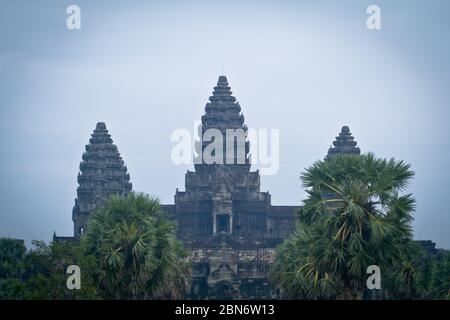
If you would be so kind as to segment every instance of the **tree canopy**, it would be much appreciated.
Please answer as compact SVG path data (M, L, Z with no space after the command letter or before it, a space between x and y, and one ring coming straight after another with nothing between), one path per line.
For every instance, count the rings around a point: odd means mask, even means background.
M415 202L411 194L400 194L405 191L414 174L409 165L402 161L381 159L370 153L356 156L337 155L315 163L301 174L303 185L307 190L308 196L298 214L298 221L294 234L288 238L286 242L278 248L276 262L272 272L274 279L280 283L288 296L312 299L316 298L361 299L366 286L367 266L376 265L383 270L392 266L407 249L412 237L411 225L415 206Z

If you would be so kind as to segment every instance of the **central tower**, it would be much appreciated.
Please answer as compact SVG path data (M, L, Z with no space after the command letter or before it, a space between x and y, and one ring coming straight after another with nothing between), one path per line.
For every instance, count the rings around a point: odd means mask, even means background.
M196 145L195 171L187 171L185 178L185 192L176 191L175 200L177 215L179 219L179 233L182 238L200 239L217 234L235 235L239 237L263 237L267 231L267 210L270 205L270 194L260 192L260 177L258 171L250 172L249 143L246 138L248 129L244 122L244 117L241 112L241 107L232 94L226 76L220 76L211 96L205 107L205 113L201 119L201 126L199 133L202 138Z
M191 253L189 257L193 270L191 291L187 296L194 299L230 299L255 298L266 299L277 295L267 280L267 271L274 257L275 249L290 233L294 226L296 206L272 206L270 193L260 191L260 171L251 171L250 144L247 140L248 129L245 124L240 105L232 94L226 76L220 76L211 96L206 104L199 131L200 139L195 148L197 156L194 160L194 171L187 171L185 178L185 191L176 191L174 205L163 205L162 209L177 221L178 236Z

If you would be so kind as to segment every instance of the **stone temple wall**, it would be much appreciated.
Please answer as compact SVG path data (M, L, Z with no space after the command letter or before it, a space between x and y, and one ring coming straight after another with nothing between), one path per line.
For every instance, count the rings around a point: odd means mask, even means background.
M275 256L275 251L273 248L246 250L238 250L225 245L221 247L213 249L195 249L191 251L190 259L193 269L193 280L191 288L186 297L192 299L273 299L278 297L279 293L269 281L267 277L269 271L270 265L273 261Z

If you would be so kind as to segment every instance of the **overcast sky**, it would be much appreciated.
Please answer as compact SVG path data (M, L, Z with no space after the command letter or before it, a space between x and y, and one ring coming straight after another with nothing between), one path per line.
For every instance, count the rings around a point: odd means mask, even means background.
M450 248L450 191L449 85L450 69L450 1L368 1L250 1L184 2L164 1L76 1L2 1L0 8L0 236L50 241L54 229L60 235L73 235L71 214L76 194L78 168L82 153L97 122L105 122L128 167L134 189L159 196L163 203L172 203L176 187L184 191L184 173L193 166L176 166L171 161L171 133L178 128L193 130L193 122L199 120L218 77L223 70L241 107L249 128L280 130L280 169L277 175L261 177L262 191L271 191L273 204L299 205L305 196L298 175L314 161L323 158L342 125L348 125L363 152L373 151L377 156L401 158L411 164L417 176L410 188L417 200L415 239L433 239L439 247ZM366 8L372 4L380 5L382 30L372 32L366 28ZM66 9L72 3L81 7L81 30L67 30L66 25Z

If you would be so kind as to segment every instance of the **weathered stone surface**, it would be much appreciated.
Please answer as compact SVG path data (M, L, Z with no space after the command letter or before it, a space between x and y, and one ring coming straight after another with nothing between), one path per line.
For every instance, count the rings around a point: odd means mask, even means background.
M127 195L132 189L132 185L130 182L130 177L118 150L106 128L105 122L98 122L89 143L85 148L80 165L80 171L78 175L78 180L79 186L77 190L77 196L72 213L72 217L74 224L74 236L78 238L86 229L89 216L98 206L102 205L107 198L113 194L120 195Z
M224 139L223 160L220 164L201 161L195 164L195 171L187 171L185 178L185 191L176 191L174 205L163 205L163 210L167 211L178 223L178 236L192 252L191 259L193 266L193 284L188 296L194 299L229 299L252 298L266 299L276 297L276 292L267 279L269 266L274 257L275 247L282 242L293 229L296 206L272 206L270 193L260 191L260 176L258 171L250 171L249 142L244 139L241 144L244 148L244 159L238 157L238 142L233 140L233 149L227 149L226 133L227 129L241 130L245 135L247 131L240 105L232 95L226 76L220 76L213 93L205 107L205 113L202 117L201 134L210 129L220 130ZM210 141L202 141L198 143L196 153L202 155Z
M359 155L361 152L359 147L357 147L357 143L354 138L351 134L349 126L343 126L338 136L336 136L336 140L333 142L333 146L329 148L327 157L340 154L355 155Z

